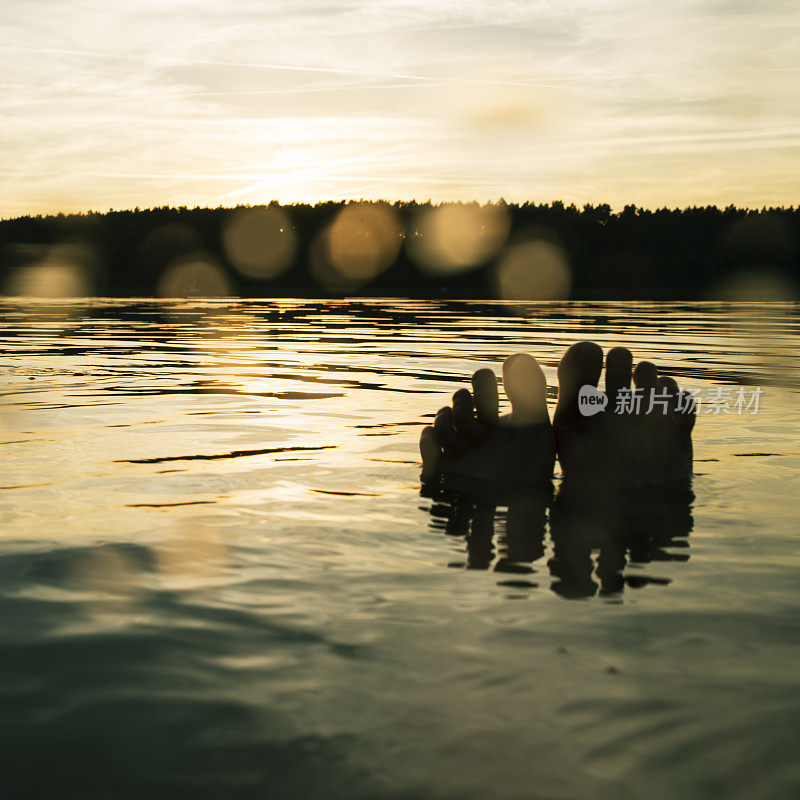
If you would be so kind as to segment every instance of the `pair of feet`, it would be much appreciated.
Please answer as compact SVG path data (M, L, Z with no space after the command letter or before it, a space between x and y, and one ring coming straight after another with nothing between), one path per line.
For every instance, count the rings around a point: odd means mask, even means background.
M500 417L497 378L491 369L480 369L472 376L472 392L462 388L453 395L452 405L440 409L432 426L425 427L420 438L423 483L442 478L507 487L550 482L557 455L566 480L624 487L688 480L692 469L691 433L695 420L693 403L672 378L660 375L656 366L643 360L634 368L632 354L627 348L614 347L606 355L596 343L586 341L570 346L558 364L558 400L551 424L546 402L547 382L541 367L532 356L518 352L503 363L503 384L512 412ZM597 413L598 402L603 400L597 388L605 364L605 408Z

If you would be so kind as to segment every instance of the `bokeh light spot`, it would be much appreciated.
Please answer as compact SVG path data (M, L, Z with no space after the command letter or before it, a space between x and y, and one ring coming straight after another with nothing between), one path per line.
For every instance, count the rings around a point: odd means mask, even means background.
M160 277L158 283L158 296L165 298L210 297L226 297L231 295L231 287L228 278L223 269L208 258L200 256L174 262L168 266Z
M495 274L498 297L509 300L559 300L568 298L571 284L571 273L566 255L561 247L551 242L538 238L513 246L497 265Z
M92 296L94 288L92 276L95 260L93 252L84 245L56 245L47 249L43 257L37 262L21 267L14 272L9 281L8 294L22 297L55 299Z
M775 270L752 270L738 272L729 276L719 285L714 293L715 298L728 302L794 301L798 296L798 287L791 275Z
M402 241L403 229L396 214L389 205L382 203L350 203L343 208L334 221L321 235L312 253L312 269L318 280L328 288L336 290L352 290L366 283L392 265L396 260Z
M409 240L408 251L422 270L434 275L452 275L477 267L493 256L506 240L510 225L510 218L504 203L481 205L476 204L451 203L442 205L426 212L418 222L416 236Z
M296 250L297 240L288 214L278 206L239 209L232 214L223 232L223 243L227 257L236 270L247 277L269 280L283 273L291 264Z

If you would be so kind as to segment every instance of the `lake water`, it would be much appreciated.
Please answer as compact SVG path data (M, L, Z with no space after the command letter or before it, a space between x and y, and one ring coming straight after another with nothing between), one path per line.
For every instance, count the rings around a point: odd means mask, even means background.
M797 505L800 494L800 307L586 303L529 305L383 301L93 301L47 304L4 300L2 311L0 537L0 789L4 797L327 798L796 798L799 791L800 556ZM541 360L555 397L555 365L568 344L583 338L627 346L693 389L761 389L758 413L699 414L695 435L694 500L668 535L626 553L611 589L600 579L602 553L587 545L582 589L568 592L554 569L550 527L512 543L511 509L472 509L420 496L417 442L421 427L474 370L523 349Z

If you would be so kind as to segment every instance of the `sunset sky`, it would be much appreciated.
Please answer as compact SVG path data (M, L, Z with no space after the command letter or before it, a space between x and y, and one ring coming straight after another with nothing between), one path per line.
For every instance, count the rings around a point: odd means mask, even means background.
M0 215L173 204L208 205L353 198L494 199L681 206L693 204L796 205L800 200L800 11L795 0L669 0L470 0L125 0L0 0L0 121Z

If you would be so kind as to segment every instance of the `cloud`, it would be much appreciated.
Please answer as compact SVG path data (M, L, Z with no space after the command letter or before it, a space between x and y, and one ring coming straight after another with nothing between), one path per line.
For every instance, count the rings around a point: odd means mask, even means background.
M800 181L791 165L800 132L800 92L796 91L800 32L786 21L786 3L634 2L627 0L476 0L467 6L459 0L229 0L143 0L136 4L91 0L5 0L0 29L0 55L5 59L0 96L0 158L12 167L0 176L0 214L135 205L321 199L357 193L394 198L551 200L681 205L702 202L760 204L796 203Z

